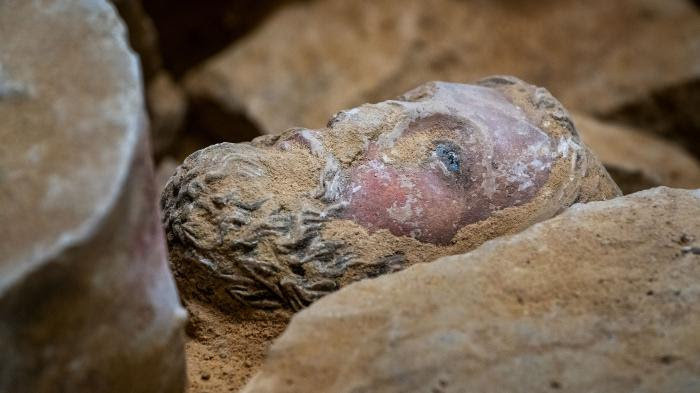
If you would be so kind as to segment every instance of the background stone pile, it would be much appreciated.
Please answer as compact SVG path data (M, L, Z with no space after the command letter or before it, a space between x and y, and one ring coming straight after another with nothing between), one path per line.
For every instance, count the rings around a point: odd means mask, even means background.
M166 3L152 0L114 0L130 28L132 45L140 52L145 71L156 158L164 163L162 170L167 173L192 151L218 141L246 141L259 134L276 133L290 126L319 127L337 110L393 97L428 80L469 82L491 74L512 74L536 85L546 86L568 109L579 113L578 129L594 150L598 149L625 193L656 185L688 187L699 183L700 129L699 56L700 18L697 6L686 0L656 1L547 1L539 2L434 0L430 1L345 1L341 0L236 2L215 0L202 7L189 2ZM645 153L630 154L630 146L638 146Z
M337 110L393 97L428 80L469 82L492 74L510 74L549 89L569 109L578 113L577 125L587 142L600 154L625 193L657 185L688 187L699 184L700 128L700 81L700 17L697 6L688 0L562 1L527 2L434 0L428 1L357 1L329 0L240 2L236 1L212 1L204 8L192 2L169 3L151 0L114 0L129 27L132 46L142 55L155 153L165 175L192 151L219 141L246 141L257 135L279 132L290 126L318 127Z
M117 12L102 0L23 1L0 0L0 319L0 391L159 391L224 392L242 389L246 392L300 391L462 391L466 385L477 391L582 391L700 392L700 269L700 194L679 188L700 188L700 7L690 0L548 0L539 2L467 0L216 0L206 1L112 0ZM185 318L167 268L154 198L177 166L191 152L214 143L244 141L292 126L318 127L337 110L388 99L429 80L468 82L492 74L510 74L549 89L573 114L577 129L626 194L647 190L611 201L581 205L516 235L492 241L475 251L347 287L298 314L264 359L268 343L284 329L287 318L269 319L238 328L233 342L228 316L190 310L186 341L189 382L185 383L182 327Z

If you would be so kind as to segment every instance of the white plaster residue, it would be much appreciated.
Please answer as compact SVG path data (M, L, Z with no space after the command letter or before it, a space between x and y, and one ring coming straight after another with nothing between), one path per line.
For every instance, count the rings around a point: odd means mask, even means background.
M533 170L538 171L542 171L547 169L551 167L551 163L549 162L544 162L538 159L534 159L529 165Z
M482 181L481 186L487 198L492 198L496 192L497 188L494 176L489 172L483 174L483 178Z
M1 62L0 64L0 100L5 99L19 98L33 96L34 94L33 88L27 83L22 82L12 78L6 68Z
M496 193L497 189L497 185L495 180L496 176L490 160L493 158L493 145L490 143L485 143L484 147L489 150L484 156L482 160L482 165L485 170L482 176L482 181L481 186L487 198L491 198ZM488 137L484 139L488 141Z
M415 186L412 180L408 177L404 175L400 175L399 179L400 185L401 188L412 189L415 187Z
M398 138L401 137L406 130L413 119L411 118L404 118L395 125L391 132L381 135L378 141L381 146L389 148L394 146L395 143Z
M321 156L325 151L325 150L322 144L314 134L308 130L304 130L300 131L300 135L303 139L309 143L309 146L312 153L317 156Z
M25 154L27 161L36 164L40 162L44 155L46 150L46 144L35 144L28 148Z
M557 152L560 156L565 157L568 155L569 151L569 142L568 138L562 138L559 142L557 148Z
M244 144L235 145L235 151L230 152L224 159L220 170L212 173L216 174L216 172L220 173L222 175L228 171L232 172L234 171L242 176L251 178L265 175L265 168L258 164L261 160L259 151L255 147Z
M393 203L391 208L386 209L390 217L395 220L403 223L408 222L412 218L421 214L423 209L418 206L414 208L414 204L419 201L412 195L409 195L405 202L402 206L397 206L396 202Z
M513 167L506 179L509 183L518 183L518 191L521 191L533 186L534 186L534 182L531 179L530 173L528 170L533 163L525 164L522 162L517 162Z
M335 201L340 195L342 186L340 165L333 155L328 155L326 158L326 163L324 169L321 173L320 178L321 189L320 190L322 199L328 202Z
M522 191L534 186L534 183L529 178L525 181L520 183L520 184L518 187L518 191Z
M369 164L370 168L374 170L377 174L379 179L385 180L387 181L391 179L389 175L386 171L386 166L380 161L374 160L369 162Z
M341 111L344 115L351 116L358 114L359 114L360 110L360 107L356 107L351 109Z
M544 139L536 143L529 144L527 147L527 153L533 156L540 156L549 155L550 151L548 143L547 144L548 140L543 138Z
M385 169L385 165L381 162L374 160L373 161L369 161L368 166L369 164L370 168L378 171L382 171Z

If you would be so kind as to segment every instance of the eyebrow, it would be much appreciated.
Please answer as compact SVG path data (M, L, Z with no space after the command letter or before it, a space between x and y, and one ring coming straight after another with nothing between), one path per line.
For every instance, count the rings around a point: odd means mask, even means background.
M425 117L414 120L408 125L404 134L405 135L409 135L413 133L437 129L455 131L463 131L473 129L474 125L466 119L462 119L451 115L440 113L436 113Z

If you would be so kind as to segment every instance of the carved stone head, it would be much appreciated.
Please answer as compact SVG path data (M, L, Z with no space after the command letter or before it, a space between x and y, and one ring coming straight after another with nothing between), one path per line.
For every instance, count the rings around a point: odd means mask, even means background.
M353 281L394 271L419 262L427 262L440 256L465 252L492 238L517 231L552 216L576 202L604 199L619 195L619 191L595 157L581 143L567 112L548 92L511 77L492 77L472 85L438 82L427 83L394 100L365 105L337 113L323 130L290 129L278 135L260 137L248 143L215 145L192 154L177 171L163 192L162 205L173 267L184 297L197 296L224 308L301 308L323 295Z

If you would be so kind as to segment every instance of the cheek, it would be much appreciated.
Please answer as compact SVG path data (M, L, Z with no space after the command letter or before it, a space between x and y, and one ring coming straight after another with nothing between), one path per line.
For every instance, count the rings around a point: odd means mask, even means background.
M439 244L449 243L454 235L460 228L466 209L463 192L447 182L438 174L432 171L417 169L413 170L397 169L376 164L357 168L350 173L350 181L344 192L344 199L349 203L343 214L343 218L350 219L371 230L385 229L398 236L409 236L421 241Z

